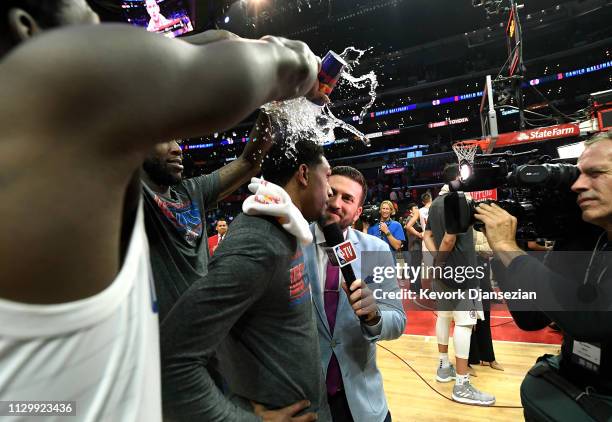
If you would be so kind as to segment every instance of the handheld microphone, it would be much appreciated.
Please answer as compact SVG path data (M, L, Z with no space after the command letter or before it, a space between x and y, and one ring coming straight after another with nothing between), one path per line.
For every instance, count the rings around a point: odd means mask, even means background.
M345 241L342 230L336 222L323 227L322 230L328 247L334 249L334 257L330 256L330 259L334 258L338 261L337 263L341 268L342 275L348 286L349 286L357 279L350 263L357 259L355 249L352 243L348 240ZM367 316L363 315L359 317L361 321L365 321Z

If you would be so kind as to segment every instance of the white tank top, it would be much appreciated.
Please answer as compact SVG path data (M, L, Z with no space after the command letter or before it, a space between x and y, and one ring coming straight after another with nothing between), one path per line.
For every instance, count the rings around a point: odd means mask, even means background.
M429 211L429 207L423 207L419 209L419 221L423 231L425 231L428 218ZM422 250L424 251L428 251L424 241L422 241Z
M125 260L119 274L110 286L95 296L73 302L54 305L35 305L18 303L0 299L0 401L76 401L76 416L54 417L42 417L46 421L153 421L161 421L161 401L159 339L157 307L151 276L148 245L143 222L143 208L141 202ZM11 421L32 420L27 417L9 417ZM87 283L87 274L82 280Z
M419 216L420 224L423 230L425 230L429 212L429 208L427 207L423 207L419 209Z

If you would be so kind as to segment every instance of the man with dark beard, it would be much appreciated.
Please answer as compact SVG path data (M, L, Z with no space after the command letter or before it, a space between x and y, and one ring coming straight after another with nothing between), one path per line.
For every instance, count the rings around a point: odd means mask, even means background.
M182 151L178 141L172 141L158 144L143 164L142 181L144 197L146 230L150 241L151 262L158 298L160 323L178 299L194 281L206 276L209 256L205 219L206 210L216 206L217 202L235 190L259 172L262 159L272 145L270 137L260 137L268 126L268 117L262 113L253 130L242 154L233 162L210 174L183 180Z

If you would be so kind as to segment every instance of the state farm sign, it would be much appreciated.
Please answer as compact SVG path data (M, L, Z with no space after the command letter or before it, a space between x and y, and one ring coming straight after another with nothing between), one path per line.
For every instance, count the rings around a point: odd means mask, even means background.
M500 134L495 147L499 147L519 144L539 141L544 140L560 138L576 136L580 136L580 130L578 124L562 124L564 125L559 125L535 129L527 131L509 133L507 134Z
M564 124L546 127L530 130L518 132L504 133L499 135L494 147L495 149L505 147L546 140L580 136L580 129L578 124L570 123L572 124ZM483 151L487 150L491 141L490 137L482 139L470 140L478 145Z

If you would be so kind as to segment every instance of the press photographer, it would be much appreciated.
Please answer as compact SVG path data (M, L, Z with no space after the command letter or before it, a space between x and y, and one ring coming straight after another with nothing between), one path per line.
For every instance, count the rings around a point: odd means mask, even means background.
M553 322L561 328L564 338L560 356L545 356L530 370L521 387L521 396L526 420L587 420L606 421L612 418L612 315L609 301L612 296L612 267L610 258L612 250L612 131L594 136L585 143L585 150L578 161L579 175L570 188L577 196L577 202L582 212L582 221L600 227L598 235L587 246L584 241L588 238L581 229L575 230L557 244L566 245L565 250L580 250L577 245L583 242L583 250L589 250L588 259L578 261L555 259L546 266L520 249L516 243L518 219L496 204L481 204L475 207L474 218L483 224L488 242L507 271L499 286L504 290L529 290L538 292L537 299L531 302L532 312L513 312L514 320L521 329L538 330ZM554 297L560 307L552 310L547 299ZM563 210L558 210L549 217L553 219ZM564 311L578 308L583 310L570 312ZM516 308L509 302L510 311ZM573 243L573 249L568 246Z

